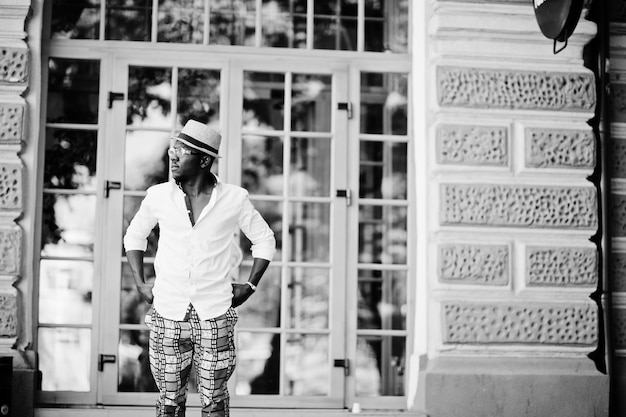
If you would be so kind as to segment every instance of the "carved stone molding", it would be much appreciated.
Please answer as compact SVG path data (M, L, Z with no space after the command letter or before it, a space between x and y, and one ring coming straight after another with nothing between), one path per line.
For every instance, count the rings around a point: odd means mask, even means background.
M28 61L28 51L25 49L6 47L0 47L0 82L15 83L27 83L28 71L27 65Z
M500 126L489 126L455 125L438 125L436 134L437 146L437 158L439 163L445 164L506 166L508 161L508 129Z
M626 253L612 253L608 259L610 263L609 265L609 269L611 284L611 289L616 292L626 292Z
M437 71L438 101L441 106L452 106L478 108L509 109L548 110L590 111L594 109L596 101L595 90L595 82L592 74L580 73L565 73L522 71L446 66L438 66Z
M506 285L509 281L509 247L505 245L464 245L444 244L439 247L439 278L441 282L448 283L494 285Z
M525 130L526 146L526 166L540 168L593 168L595 165L595 138L592 131L571 130L559 129L528 128Z
M616 349L626 349L626 309L622 308L614 308L613 311L613 341Z
M611 86L610 102L611 116L611 121L616 122L626 122L626 84L613 83Z
M17 295L0 293L0 337L16 337L17 333Z
M22 210L22 195L23 191L22 182L22 167L18 164L14 164L0 163L0 210Z
M610 175L611 178L626 178L626 140L620 139L612 138L609 143L610 149L609 153L610 165L611 170Z
M559 228L584 229L596 229L598 222L597 215L596 192L592 187L554 187L478 184L441 184L441 224L446 225L468 225Z
M532 305L526 304L521 305L481 303L447 302L443 305L444 343L479 344L493 344L510 343L556 345L582 345L589 346L597 343L598 315L596 307L591 305L559 304Z
M0 145L5 144L9 144L20 143L23 137L23 127L24 105L18 104L0 103Z
M597 285L598 279L598 254L596 250L592 248L560 248L528 247L526 251L526 259L527 265L526 269L527 281L530 286L552 285L565 286L593 286Z
M0 275L21 275L21 259L22 233L20 228L16 226L8 226L0 225Z
M626 195L617 194L613 194L611 198L611 229L613 237L626 237Z

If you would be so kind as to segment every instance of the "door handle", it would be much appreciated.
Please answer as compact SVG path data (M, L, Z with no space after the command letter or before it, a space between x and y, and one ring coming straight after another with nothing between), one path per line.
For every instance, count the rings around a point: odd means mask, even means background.
M106 180L108 181L105 181L105 190L104 194L105 198L108 198L109 196L110 190L114 189L117 190L121 189L121 184L120 182L116 182L110 181Z

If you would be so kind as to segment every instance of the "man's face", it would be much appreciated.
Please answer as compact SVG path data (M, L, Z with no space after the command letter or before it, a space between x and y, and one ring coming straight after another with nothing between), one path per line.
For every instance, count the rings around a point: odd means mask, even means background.
M179 181L195 177L201 174L203 167L204 154L190 147L179 141L176 141L168 151L168 153L170 160L170 168L174 179Z

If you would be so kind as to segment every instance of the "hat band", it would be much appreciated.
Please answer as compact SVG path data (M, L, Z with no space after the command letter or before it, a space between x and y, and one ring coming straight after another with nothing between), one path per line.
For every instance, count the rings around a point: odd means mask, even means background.
M203 149L212 153L216 155L218 154L218 150L215 148L190 136L185 134L181 132L181 133L178 134L178 137L185 140L189 142L193 145L201 149Z

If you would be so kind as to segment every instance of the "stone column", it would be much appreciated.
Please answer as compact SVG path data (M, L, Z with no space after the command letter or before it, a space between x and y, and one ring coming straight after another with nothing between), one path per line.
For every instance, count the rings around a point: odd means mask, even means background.
M582 18L564 50L554 55L554 43L540 33L531 1L431 1L432 15L429 20L430 84L433 88L429 142L430 207L429 259L437 259L428 266L428 360L420 374L417 408L432 417L477 416L599 416L608 414L608 377L597 369L589 354L599 354L601 368L603 334L600 304L589 297L599 287L599 243L593 240L600 227L597 185L588 180L596 165L596 136L588 123L596 108L596 83L593 73L583 66L583 47L595 36L596 25Z

